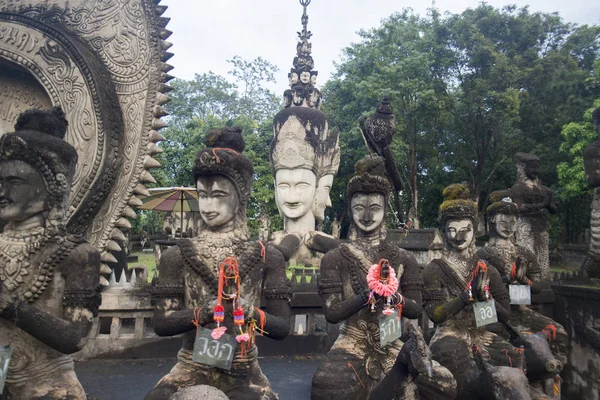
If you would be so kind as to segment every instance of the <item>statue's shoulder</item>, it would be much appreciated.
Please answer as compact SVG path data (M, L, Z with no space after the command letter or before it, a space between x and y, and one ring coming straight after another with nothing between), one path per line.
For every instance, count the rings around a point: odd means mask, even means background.
M261 260L266 263L271 267L276 267L285 266L285 260L284 256L280 250L273 244L263 240L249 242L244 252L247 256L258 261Z
M347 244L342 244L338 247L328 251L323 257L320 264L321 268L334 268L343 261L344 257L343 253L344 251L348 252L347 257L351 257L351 256L347 248Z
M60 262L65 266L72 266L76 268L80 271L83 269L90 268L98 269L100 262L100 253L97 248L88 242L83 236L77 235L70 235L54 238L52 241L57 244L53 253L50 257Z
M441 258L437 258L432 260L427 264L423 270L423 276L428 275L437 274L441 273L443 268L449 268L449 267L448 263Z
M477 248L476 254L479 259L482 259L488 261L493 264L499 259L499 251L495 248L488 246L483 246Z

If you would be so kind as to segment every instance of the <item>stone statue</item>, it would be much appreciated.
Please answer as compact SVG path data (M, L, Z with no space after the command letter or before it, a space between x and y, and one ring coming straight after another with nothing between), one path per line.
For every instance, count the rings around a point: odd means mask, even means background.
M471 349L472 345L478 346L490 354L492 366L511 366L503 350L511 357L517 357L517 349L501 337L486 330L484 326L477 328L473 306L489 299L495 307L498 322L508 322L510 315L508 292L498 271L492 266L479 261L476 254L475 235L477 228L477 205L470 198L469 190L465 184L455 184L447 187L443 193L444 200L440 207L440 217L445 237L445 245L442 258L433 260L423 271L425 308L431 320L436 324L437 328L430 342L433 358L449 369L457 380L459 393L465 390L471 372L469 366L476 369Z
M149 170L161 166L154 156L162 151L155 143L165 139L158 132L168 125L160 119L168 113L162 106L169 100L167 94L172 88L167 83L175 77L168 74L172 68L167 61L174 55L167 50L173 45L167 41L172 32L166 28L170 19L162 16L168 8L155 0L129 0L53 1L34 0L25 2L0 1L0 27L16 40L0 40L0 135L12 128L18 110L33 108L48 108L52 105L61 106L70 125L65 140L76 149L80 161L73 177L65 224L69 232L83 235L89 243L99 250L102 262L100 283L107 287L112 265L120 252L125 230L132 228L129 220L137 218L133 208L141 204L140 195L149 196L145 183L156 183Z
M159 336L183 335L183 345L178 354L178 361L169 374L162 378L146 399L164 399L183 388L204 384L218 388L231 399L278 399L258 365L256 345L240 336L230 372L192 361L194 344L198 328L227 328L226 333L234 335L241 329L246 329L245 321L261 321L264 336L281 340L289 334L289 289L286 279L284 258L272 245L249 241L246 216L246 208L250 196L253 171L251 160L243 155L244 143L240 128L233 127L212 131L206 138L206 147L196 157L194 172L197 185L201 218L199 235L195 238L181 241L163 253L160 263L160 276L153 290L155 305L154 329ZM233 273L239 286L237 292L233 293L231 284L222 289L224 263L239 265ZM239 317L238 311L242 312L242 326L234 325L233 317ZM261 296L264 300L265 312L260 310ZM219 303L221 296L225 297L223 303Z
M523 153L516 153L517 165L517 179L511 190L512 197L519 209L519 220L517 234L517 240L522 246L530 249L536 256L542 279L547 279L549 275L549 239L546 210L554 214L557 210L551 190L542 184L538 177L540 162L539 158L535 155Z
M86 399L85 393L75 374L71 354L81 349L89 332L100 303L98 287L100 267L100 253L80 236L67 235L65 228L65 214L77 162L77 151L63 139L67 129L67 122L61 109L56 107L50 111L32 109L21 114L17 119L14 133L8 133L0 137L0 217L6 224L0 238L0 345L12 347L12 355L3 396L8 399Z
M531 293L539 293L549 285L542 280L535 256L527 249L516 243L515 236L517 220L519 214L517 206L509 196L511 192L507 190L490 193L490 206L486 209L489 225L490 239L486 246L478 249L477 255L498 270L507 285L512 284L529 285ZM567 354L568 336L562 325L524 305L513 304L511 308L511 313L508 322L510 335L514 332L520 337L522 332L541 332L546 329L552 330L549 343L553 355L552 360L544 363L544 370L547 366L554 375L560 372L567 361ZM536 364L533 360L527 359L527 365L532 366ZM538 359L544 354L536 354L529 357ZM529 375L532 371L533 367L527 369ZM541 349L538 353L544 353ZM530 355L526 351L526 357ZM514 345L516 340L512 340Z
M585 149L584 156L584 162L585 174L588 185L594 189L594 198L591 207L592 210L590 223L591 237L589 252L584 263L584 268L590 277L596 278L600 278L600 140L596 140ZM600 108L596 108L592 114L593 126L600 137Z
M413 380L405 374L408 361L404 356L399 356L403 343L397 338L382 348L378 323L384 313L389 314L392 308L399 310L400 315L410 319L418 318L422 311L421 298L422 280L415 257L386 240L385 218L391 186L385 177L384 161L381 157L369 156L356 164L356 174L348 183L346 199L351 213L351 227L356 233L356 240L343 244L327 253L322 259L319 286L326 319L331 323L343 322L340 328L340 335L326 355L313 378L311 399L316 400L320 399L413 398L404 396L409 392L396 392L401 387L408 390L406 379ZM455 383L450 373L436 363L427 374L417 375L438 389L436 398L454 398ZM393 275L396 285L389 296L376 294L370 289L367 276L370 270L384 262L381 274L382 280ZM390 397L381 397L381 393L387 393ZM394 375L384 380L389 373ZM427 352L423 352L423 357L427 358Z
M385 97L378 106L375 113L368 118L363 116L359 120L360 128L364 139L371 154L379 155L385 159L387 177L392 184L394 189L394 204L399 222L403 222L402 210L400 200L399 193L403 188L403 186L399 171L395 163L391 147L392 141L396 131L396 126L395 117L390 103L389 98Z
M291 88L284 93L285 102L284 107L274 118L274 138L272 142L270 158L275 178L275 197L278 208L284 219L284 231L273 233L273 241L282 251L284 255L292 264L311 265L318 265L320 257L303 242L306 234L315 231L315 220L323 222L325 208L331 205L329 194L334 177L339 167L340 153L338 140L339 132L335 130L330 131L326 115L319 110L321 94L315 87L317 72L313 71L314 63L311 54L311 43L308 41L313 34L307 30L308 16L305 9L311 1L301 0L304 10L302 17L303 30L298 33L300 39L297 46L297 55L294 59L293 67L289 75Z

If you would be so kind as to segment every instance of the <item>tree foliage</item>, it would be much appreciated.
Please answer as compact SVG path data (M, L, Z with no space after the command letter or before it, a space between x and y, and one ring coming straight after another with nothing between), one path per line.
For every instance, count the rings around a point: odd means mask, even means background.
M460 14L441 14L433 8L424 18L408 10L391 15L378 27L360 33L361 41L348 46L334 76L324 87L325 107L333 125L340 128L342 140L351 145L342 147L342 167L337 181L343 185L353 173L348 165L364 154L357 129L358 118L366 112L372 112L384 95L390 98L398 123L398 133L393 147L396 160L404 173L408 188L405 198L416 210L422 226L436 226L437 208L441 201L441 189L451 182L468 181L481 210L485 209L487 196L491 191L510 187L515 179L514 152L533 152L542 158L542 180L556 191L561 191L556 169L558 163L568 161L570 156L559 150L563 141L560 133L563 125L576 120L600 93L597 68L600 56L600 27L565 23L557 14L533 13L526 8L510 6L499 9L483 3Z

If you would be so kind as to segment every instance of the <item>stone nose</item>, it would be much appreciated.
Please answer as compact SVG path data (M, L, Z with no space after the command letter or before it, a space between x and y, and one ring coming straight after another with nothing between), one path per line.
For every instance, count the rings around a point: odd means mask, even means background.
M556 373L560 373L562 370L563 366L561 362L557 360L553 360L546 363L546 370L549 372Z

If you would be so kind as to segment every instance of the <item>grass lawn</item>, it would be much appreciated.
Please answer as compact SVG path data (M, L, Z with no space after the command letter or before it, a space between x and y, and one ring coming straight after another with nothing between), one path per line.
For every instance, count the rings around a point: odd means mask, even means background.
M136 265L145 265L148 270L148 282L151 282L155 272L156 268L156 264L155 259L154 252L135 252L130 254L133 256L138 256L138 262L129 263L128 266L129 267Z

